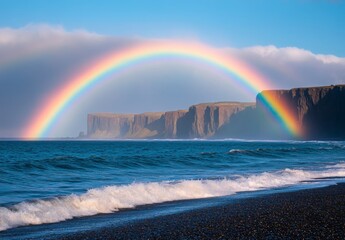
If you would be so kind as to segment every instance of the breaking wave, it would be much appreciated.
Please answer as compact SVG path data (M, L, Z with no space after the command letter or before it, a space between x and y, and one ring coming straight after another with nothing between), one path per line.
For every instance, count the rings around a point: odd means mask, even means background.
M110 186L99 188L91 189L83 194L79 195L72 194L67 196L44 199L28 202L22 202L9 207L0 207L0 230L4 230L20 226L59 222L77 217L94 215L101 213L109 213L128 208L135 208L136 206L149 204L160 203L169 201L206 198L230 195L245 191L253 191L278 187L282 187L302 183L300 182L316 179L338 177L345 177L345 163L339 163L339 164L327 166L323 171L308 171L300 169L289 169L273 172L266 172L257 174L238 176L232 179L227 178L216 180L192 180L139 183L133 183L128 185Z

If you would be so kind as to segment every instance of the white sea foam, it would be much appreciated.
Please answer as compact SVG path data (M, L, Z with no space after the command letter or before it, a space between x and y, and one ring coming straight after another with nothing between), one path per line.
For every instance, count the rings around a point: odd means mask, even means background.
M244 153L249 151L250 150L238 149L232 149L228 152L231 153Z
M68 196L31 202L23 202L15 205L9 208L5 207L0 207L0 231L19 226L58 222L77 217L94 215L100 213L109 213L125 208L133 208L140 205L150 204L176 200L194 199L230 195L245 191L255 191L255 190L286 186L300 183L302 181L310 180L318 178L339 177L345 177L345 163L339 163L332 166L328 166L324 171L307 171L296 169L287 169L271 173L267 172L245 176L240 176L234 179L210 180L187 180L175 182L167 182L133 183L128 185L114 186L109 186L101 188L91 189L84 194L78 195L73 194Z

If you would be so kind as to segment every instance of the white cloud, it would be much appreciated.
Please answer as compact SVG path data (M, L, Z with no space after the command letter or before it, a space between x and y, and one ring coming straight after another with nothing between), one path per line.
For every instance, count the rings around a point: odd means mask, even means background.
M289 47L279 48L275 46L271 45L269 46L256 46L245 48L242 50L250 54L256 54L259 56L276 60L280 61L291 62L300 62L302 63L308 61L314 60L318 60L326 64L336 63L337 64L345 64L345 58L341 58L333 55L329 55L315 54L310 51L294 47Z
M345 84L345 58L341 58L333 55L325 55L312 53L311 51L294 47L289 47L279 48L275 46L255 46L241 49L227 49L231 52L244 61L253 66L260 72L263 73L271 84L272 88L290 88L339 84Z
M77 30L69 32L66 32L62 26L54 26L42 24L38 25L28 25L24 27L15 29L13 28L0 28L0 45L19 44L36 42L36 41L45 43L49 42L49 43L58 41L60 42L67 41L71 41L81 39L85 39L100 40L104 38L104 36L94 33L89 32L84 30Z

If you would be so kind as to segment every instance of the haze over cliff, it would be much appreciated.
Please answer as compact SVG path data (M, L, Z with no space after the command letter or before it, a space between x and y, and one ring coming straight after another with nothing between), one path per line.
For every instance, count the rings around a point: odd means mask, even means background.
M219 103L209 103L194 105L187 110L181 110L158 113L126 114L99 113L89 114L87 125L87 136L90 138L211 138L223 125L227 123L232 116L248 107L254 107L256 103L221 102Z
M291 108L298 121L299 126L303 129L304 135L301 139L345 139L345 85L320 87L298 88L287 90L272 90L264 91L258 94L255 103L224 102L199 104L191 106L188 110L181 110L165 112L134 114L94 113L88 115L87 138L111 139L174 138L184 139L203 138L233 138L256 139L289 139L293 138L280 123L273 118L261 101L263 94L269 94L278 101L284 100Z

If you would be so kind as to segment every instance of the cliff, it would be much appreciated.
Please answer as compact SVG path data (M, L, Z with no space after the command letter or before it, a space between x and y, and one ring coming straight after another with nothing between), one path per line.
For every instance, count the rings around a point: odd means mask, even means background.
M194 105L187 110L181 110L162 113L123 114L103 113L98 113L88 114L87 125L87 138L117 139L163 138L208 138L214 136L221 127L228 122L231 116L243 110L247 107L254 106L254 103L222 102L218 103L209 103Z
M257 96L257 104L260 108L260 99L262 94L269 94L278 100L282 99L289 104L293 110L299 125L303 129L305 139L344 139L345 135L345 85L332 85L332 86L301 88L297 88L289 90L264 91Z
M161 130L163 126L161 122L162 114L164 113L154 113L132 114L124 114L102 113L95 113L91 114L88 114L87 125L87 134L88 138L99 138L110 139L115 138L144 138L154 136L158 134Z
M256 139L290 139L294 138L269 112L261 100L263 95L268 94L273 97L273 101L284 101L290 108L304 134L298 139L345 139L345 85L322 87L297 88L289 90L267 90L258 94L255 103L222 102L193 105L187 110L182 110L159 113L127 114L121 114L101 113L88 115L88 126L87 137L92 138L180 138L184 139L197 138L233 138Z
M289 90L271 90L263 91L257 95L256 102L256 106L251 108L247 108L231 117L228 123L222 126L214 137L218 138L222 138L226 137L252 139L295 139L272 115L262 102L263 95L269 94L273 99L273 101L283 101L288 105L296 119L300 129L302 129L303 135L298 137L298 139L313 140L345 139L345 85L303 88L297 88Z

